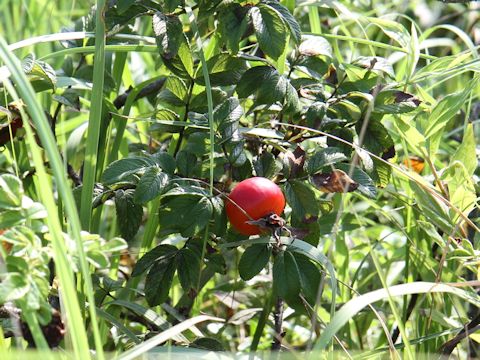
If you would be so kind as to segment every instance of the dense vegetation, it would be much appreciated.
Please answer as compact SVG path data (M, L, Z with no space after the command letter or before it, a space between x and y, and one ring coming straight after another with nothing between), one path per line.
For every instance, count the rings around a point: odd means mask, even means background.
M188 348L242 353L276 349L295 357L312 350L321 355L335 351L341 357L404 356L410 359L437 354L477 355L480 325L478 268L477 147L479 108L478 5L423 1L198 0L28 1L5 0L0 3L0 275L0 355L31 348L50 356L103 359L110 354L128 360L149 351L179 353ZM253 177L265 177L278 185L287 203L283 213L282 194L274 191L280 217L235 213L242 198L227 197L237 183ZM264 231L230 225L224 208L230 206L229 218L247 216Z

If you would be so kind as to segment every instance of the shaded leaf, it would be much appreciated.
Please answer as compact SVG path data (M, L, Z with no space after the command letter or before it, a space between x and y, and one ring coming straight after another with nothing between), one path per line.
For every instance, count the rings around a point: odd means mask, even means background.
M143 208L134 201L135 190L131 189L119 190L115 191L115 203L118 225L122 237L128 241L132 239L138 231L141 224L143 213Z
M145 272L146 270L152 266L154 262L162 260L168 257L172 257L179 251L175 246L166 244L162 244L144 254L137 262L133 270L132 275L133 277L138 276Z
M287 202L292 209L292 216L294 216L301 221L305 219L313 216L314 217L318 215L319 211L318 203L315 201L316 197L314 190L307 184L303 182L295 180L289 180L285 185L285 194Z
M267 244L254 244L247 248L243 254L239 262L238 267L239 273L241 278L246 281L251 279L259 273L267 264L270 258L271 252L271 247Z
M182 249L178 252L176 256L177 268L180 283L184 291L187 292L191 289L195 289L198 285L200 270L200 255L191 249L187 247Z
M190 237L200 232L207 224L212 216L213 210L212 204L208 198L200 195L186 194L187 195L168 196L164 196L159 212L161 233L179 233L185 237Z
M176 262L172 259L166 259L155 262L149 271L145 280L145 297L149 305L152 306L159 305L165 302L168 298L169 291L172 284L174 274L176 270Z
M288 251L283 251L278 253L274 260L273 269L273 287L277 295L287 300L290 299L295 299L299 294L301 286L300 283L300 272L293 254Z

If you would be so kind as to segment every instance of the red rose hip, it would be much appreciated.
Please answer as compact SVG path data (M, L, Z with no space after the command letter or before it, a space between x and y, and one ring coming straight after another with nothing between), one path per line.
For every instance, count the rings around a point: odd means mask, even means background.
M263 177L253 177L240 182L234 188L229 196L230 201L226 200L226 211L228 219L234 228L240 233L244 235L254 235L259 234L263 231L260 227L246 223L246 221L253 220L257 220L266 216L272 213L279 215L283 212L285 205L285 198L280 188L275 183L268 179ZM250 220L239 207L245 211L251 218Z

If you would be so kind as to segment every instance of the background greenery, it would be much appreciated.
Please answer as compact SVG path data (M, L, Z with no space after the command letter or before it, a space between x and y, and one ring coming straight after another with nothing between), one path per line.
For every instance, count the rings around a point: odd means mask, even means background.
M0 119L0 156L1 302L0 354L34 347L53 357L50 347L58 347L78 358L113 356L130 359L149 351L182 351L183 347L241 352L271 349L283 308L283 351L294 358L306 351L337 351L341 357L403 356L411 359L440 353L477 356L479 327L477 171L479 36L477 3L449 4L433 1L182 1L178 0L58 1L5 1L0 2ZM288 203L284 216L292 234L283 233L279 247L271 236L244 238L230 229L223 211L224 198L235 182L253 176L265 176L280 184ZM336 169L344 171L359 186L349 193L322 181ZM15 121L23 118L23 127L16 130Z

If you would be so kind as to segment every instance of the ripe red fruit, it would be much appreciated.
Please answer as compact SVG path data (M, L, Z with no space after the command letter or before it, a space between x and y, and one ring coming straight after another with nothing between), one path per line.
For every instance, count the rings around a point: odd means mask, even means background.
M260 227L246 223L250 219L238 207L244 210L253 220L257 220L266 216L272 213L279 215L283 212L285 205L285 198L280 188L273 182L267 178L259 177L253 177L240 182L234 188L229 197L232 201L226 201L226 211L228 219L234 228L240 233L244 235L251 235L260 234L262 231Z

